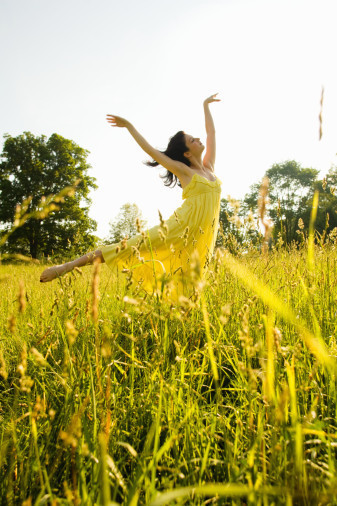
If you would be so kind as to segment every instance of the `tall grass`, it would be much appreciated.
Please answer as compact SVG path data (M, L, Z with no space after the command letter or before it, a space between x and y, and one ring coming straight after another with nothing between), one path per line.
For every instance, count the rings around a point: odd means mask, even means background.
M1 290L0 315L1 334L0 349L0 494L4 504L234 504L335 504L337 500L336 458L337 444L336 399L336 323L337 257L335 245L310 246L309 264L307 243L300 249L277 249L264 256L253 252L239 259L218 252L210 271L207 284L198 302L183 299L174 306L157 298L136 296L120 279L114 280L107 266L88 268L48 284L39 284L39 267L35 265L0 265Z

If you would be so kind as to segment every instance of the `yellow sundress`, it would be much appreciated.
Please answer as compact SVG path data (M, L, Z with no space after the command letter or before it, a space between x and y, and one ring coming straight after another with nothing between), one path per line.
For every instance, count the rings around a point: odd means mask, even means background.
M211 181L198 174L194 174L189 184L183 189L182 198L184 202L169 219L154 227L126 241L101 247L104 260L113 271L121 271L125 273L138 291L144 290L149 293L166 289L171 297L178 299L180 295L190 296L191 279L201 278L213 252L216 240L218 228L221 192L221 182L217 177L215 181Z

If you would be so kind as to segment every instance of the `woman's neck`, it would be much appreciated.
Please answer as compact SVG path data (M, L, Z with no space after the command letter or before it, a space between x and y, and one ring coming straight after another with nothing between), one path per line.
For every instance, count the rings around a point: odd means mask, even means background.
M202 158L192 157L194 158L190 159L191 165L190 165L192 169L197 170L195 171L205 172L205 168L202 161Z

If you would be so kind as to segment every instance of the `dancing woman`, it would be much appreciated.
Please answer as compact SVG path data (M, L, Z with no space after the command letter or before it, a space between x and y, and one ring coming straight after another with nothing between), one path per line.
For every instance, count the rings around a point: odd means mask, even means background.
M106 262L111 269L122 268L132 272L133 278L138 284L138 290L143 289L149 292L158 286L157 282L164 277L169 284L174 285L172 289L176 296L183 294L191 274L191 265L198 270L201 276L213 252L217 235L220 203L221 183L214 173L216 145L214 124L209 108L210 103L220 101L214 94L204 101L205 124L207 137L205 156L201 157L205 148L200 139L180 131L171 138L165 151L161 152L150 145L128 120L114 115L107 115L107 120L112 127L126 128L137 143L154 160L146 164L150 166L162 165L166 169L166 173L163 177L165 186L173 186L177 184L183 188L182 198L184 202L167 221L137 236L118 244L109 245L69 262L48 268L41 273L40 282L48 282L69 272L75 268L91 264L97 259L102 262Z

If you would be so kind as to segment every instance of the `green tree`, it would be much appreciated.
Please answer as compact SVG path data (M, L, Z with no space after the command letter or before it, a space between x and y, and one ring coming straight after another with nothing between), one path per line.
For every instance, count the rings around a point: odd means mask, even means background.
M308 168L303 168L295 161L287 161L280 164L274 164L271 168L266 171L265 175L269 180L269 214L274 226L273 231L274 240L281 234L283 241L288 244L297 239L298 219L308 212L308 207L313 195L318 172L316 169ZM245 196L244 203L246 210L251 209L256 215L257 211L257 205L260 185L256 184L251 187L250 193Z
M50 213L43 219L29 219L9 237L5 245L6 251L12 253L30 254L33 259L43 255L79 253L93 246L96 238L91 234L96 228L96 222L87 216L91 201L89 197L90 189L96 189L95 179L87 174L90 166L87 162L88 151L80 147L72 141L64 138L54 133L48 138L43 135L38 137L29 132L25 132L17 137L6 135L0 162L0 221L3 234L13 226L16 207L26 199L30 199L27 212L33 212L44 198L52 194L58 194L67 186L77 185L74 194L66 197L58 209Z
M223 246L234 254L243 249L245 250L251 246L260 242L260 233L257 227L256 220L255 221L251 212L247 213L240 200L236 200L229 197L228 199L222 198L220 204L220 208L219 221L220 227L217 239L217 246Z
M315 190L319 190L319 201L315 226L316 231L322 236L337 227L337 167L333 166L329 171L325 178L315 183ZM312 205L312 198L308 203L308 208L303 217L304 223L307 227L309 223Z
M121 206L120 211L117 217L114 221L110 222L109 238L105 242L112 243L116 243L120 241L126 237L130 238L137 234L138 231L146 225L146 221L142 219L142 214L140 210L136 204L127 203Z

